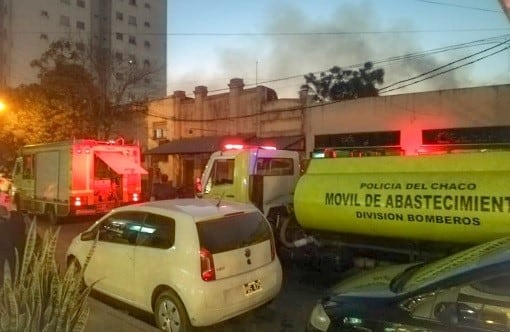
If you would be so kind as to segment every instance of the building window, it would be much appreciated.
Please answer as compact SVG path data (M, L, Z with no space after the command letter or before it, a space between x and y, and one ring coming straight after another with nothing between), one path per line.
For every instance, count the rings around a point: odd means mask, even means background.
M137 25L136 21L136 17L134 16L129 16L128 19L128 25L136 26Z
M145 84L150 84L151 83L151 79L149 78L145 78L144 80Z
M150 48L151 46L150 42L148 41L144 41L144 44L145 48Z
M63 26L69 27L70 25L70 18L67 16L60 16L60 25Z
M163 139L167 138L167 126L166 122L156 122L154 123L153 124L153 139Z
M48 40L48 38L47 34L42 33L41 35L40 33L40 39L44 40Z
M150 3L145 3L144 7L148 9L150 9L151 8Z
M81 21L77 21L76 24L77 29L84 30L85 28L85 23Z
M115 55L115 59L120 62L123 60L123 54L119 52L116 52Z
M82 51L86 50L85 49L85 47L84 43L78 42L80 43L76 43L76 46L77 50Z
M150 64L149 60L144 60L144 67L148 68L149 66L150 68Z
M119 12L116 12L116 19L122 21L123 19L123 13Z
M138 5L136 3L136 0L129 0L129 4L134 6Z
M77 6L81 8L85 8L85 1L83 0L77 0Z
M122 79L123 81L124 77L123 73L117 73L115 74L116 80L117 80L121 81Z
M116 33L116 39L119 40L123 40L123 34L121 33Z
M150 27L151 26L150 23L151 22L145 21L144 24L145 27Z
M41 16L44 17L48 18L49 16L47 11L43 10L41 12Z
M60 2L66 4L70 4L70 0L60 0Z
M134 36L129 36L129 44L137 45L136 44L136 37Z

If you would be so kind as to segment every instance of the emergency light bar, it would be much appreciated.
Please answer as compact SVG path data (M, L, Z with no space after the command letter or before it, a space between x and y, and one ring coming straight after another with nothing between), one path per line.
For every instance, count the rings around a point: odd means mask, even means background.
M272 146L246 146L242 144L227 144L224 146L225 150L240 150L252 148L255 148L267 150L276 150L276 147Z

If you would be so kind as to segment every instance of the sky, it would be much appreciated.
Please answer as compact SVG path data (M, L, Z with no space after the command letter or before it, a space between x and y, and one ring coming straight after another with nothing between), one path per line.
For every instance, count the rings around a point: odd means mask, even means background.
M280 98L297 98L305 74L325 72L335 65L345 69L356 69L369 60L375 67L385 69L384 83L378 86L381 95L386 95L490 85L510 84L510 21L497 0L242 0L168 0L167 78L168 94L181 89L192 98L195 86L207 86L210 95L228 91L228 84L231 78L243 78L246 88L263 85L275 90Z

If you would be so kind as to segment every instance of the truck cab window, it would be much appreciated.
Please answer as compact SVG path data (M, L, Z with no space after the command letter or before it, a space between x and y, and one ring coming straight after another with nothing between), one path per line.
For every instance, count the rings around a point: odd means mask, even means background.
M219 159L214 162L211 177L213 186L217 185L228 184L234 184L234 159Z
M15 163L13 173L16 176L22 175L23 168L22 164L22 159L20 158L18 158Z
M33 155L27 155L23 157L23 179L33 179L33 164L34 160Z
M294 175L293 159L289 158L257 158L257 174L266 176L285 175Z

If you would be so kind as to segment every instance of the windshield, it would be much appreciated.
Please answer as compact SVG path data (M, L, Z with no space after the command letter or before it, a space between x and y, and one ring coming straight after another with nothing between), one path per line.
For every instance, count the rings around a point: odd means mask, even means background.
M481 267L489 262L491 256L495 257L497 253L508 249L510 244L510 238L504 238L498 240L479 245L431 263L424 265L419 268L412 268L407 270L392 281L392 290L397 292L404 291L411 291L420 287L459 273L475 267Z

